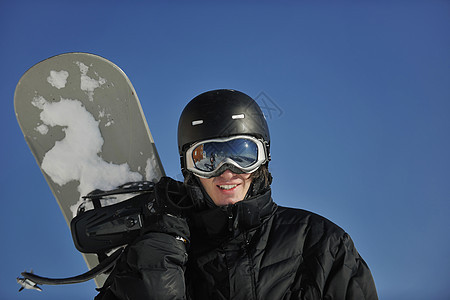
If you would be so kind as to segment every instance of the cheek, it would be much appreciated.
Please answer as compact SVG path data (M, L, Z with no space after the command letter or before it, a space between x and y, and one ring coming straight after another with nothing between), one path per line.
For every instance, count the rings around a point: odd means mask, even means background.
M201 183L205 189L206 191L210 190L213 184L212 183L212 179L200 178L199 178Z
M206 183L212 181L212 178L208 178L198 177L202 183Z
M244 180L246 184L250 184L252 181L252 179L251 174L245 174L245 176L243 176L243 180Z
M251 176L250 175L252 174L245 174L246 176L242 178L244 182L244 187L246 191L247 191L251 184L252 180Z

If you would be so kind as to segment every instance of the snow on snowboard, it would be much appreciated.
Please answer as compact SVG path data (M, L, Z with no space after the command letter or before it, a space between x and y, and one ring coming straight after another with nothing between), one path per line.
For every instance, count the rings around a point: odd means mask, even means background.
M125 183L145 180L156 182L165 174L135 90L124 72L112 62L96 55L85 53L66 53L49 58L35 65L24 74L17 85L14 98L15 113L25 139L52 191L69 226L79 207L84 201L83 196L96 189L105 191L113 189ZM83 254L90 270L99 263L96 254ZM97 285L101 287L105 279L104 275L96 278Z

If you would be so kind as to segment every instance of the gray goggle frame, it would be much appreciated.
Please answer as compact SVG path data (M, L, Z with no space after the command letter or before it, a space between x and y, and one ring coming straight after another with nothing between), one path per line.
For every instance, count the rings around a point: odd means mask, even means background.
M195 143L188 148L185 153L185 157L186 169L198 176L204 178L209 178L218 176L228 169L235 173L253 173L263 164L269 161L264 142L252 136L244 135L235 136L224 138L219 138L206 140ZM193 154L196 149L203 144L204 145L210 143L225 143L240 139L249 140L257 146L257 155L255 161L251 165L244 167L242 166L234 160L228 157L220 161L216 167L209 171L199 169L195 163Z

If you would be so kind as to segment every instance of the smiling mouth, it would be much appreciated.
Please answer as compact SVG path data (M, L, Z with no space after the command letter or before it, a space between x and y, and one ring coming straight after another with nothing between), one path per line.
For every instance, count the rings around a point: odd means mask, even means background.
M222 190L231 190L235 188L236 186L237 188L237 184L232 184L234 185L218 185L218 187Z

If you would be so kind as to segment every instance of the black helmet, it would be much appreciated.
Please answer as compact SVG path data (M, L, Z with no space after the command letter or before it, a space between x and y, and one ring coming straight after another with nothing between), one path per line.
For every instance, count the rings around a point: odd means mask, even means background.
M258 104L249 96L239 91L222 89L205 92L199 95L189 102L184 109L180 117L178 127L178 146L181 159L182 170L185 169L185 162L184 158L185 152L193 143L204 140L228 137L238 135L247 135L255 137L263 141L266 147L267 158L270 159L270 136L266 120Z

